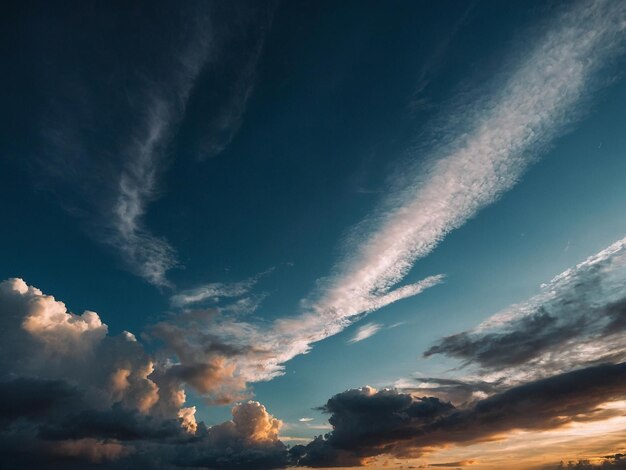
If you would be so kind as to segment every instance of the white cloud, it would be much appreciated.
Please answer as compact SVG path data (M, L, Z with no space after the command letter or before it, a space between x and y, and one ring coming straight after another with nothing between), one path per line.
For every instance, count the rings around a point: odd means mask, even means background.
M378 332L382 328L381 324L370 322L358 328L355 334L348 342L351 343L359 342L372 336Z
M299 419L300 422L308 422L313 421L313 418L308 418L304 417Z
M6 313L1 323L7 335L6 344L17 337L15 332L9 332L10 329L18 329L26 333L37 346L33 346L32 356L36 356L36 350L40 349L42 354L65 355L72 353L85 354L94 348L107 334L107 325L102 323L97 313L86 310L81 316L68 312L64 303L56 300L51 296L45 295L38 289L28 285L21 279L16 278L0 282L0 312Z
M269 270L248 279L242 281L231 283L210 283L190 289L184 290L174 295L170 299L171 305L175 307L183 307L188 305L197 304L206 301L211 301L214 305L224 298L235 298L245 296L256 285L260 278L273 271ZM252 307L254 303L252 299L240 299L245 301L244 303L249 304L248 307Z
M80 315L68 311L64 303L34 287L28 285L21 279L8 279L0 283L0 379L18 377L23 375L55 380L65 380L82 388L85 392L85 397L89 402L102 406L121 403L142 413L148 413L159 400L159 388L150 376L154 370L154 363L131 333L125 332L117 336L109 336L107 327L96 312L86 311Z
M149 86L145 105L143 127L135 130L133 137L127 148L125 163L119 175L116 196L109 223L112 229L108 242L122 252L125 261L141 276L151 283L160 286L170 286L166 276L167 271L178 264L176 253L165 239L154 236L144 227L143 220L148 204L158 197L159 187L159 177L166 162L166 147L183 115L192 89L197 78L208 59L211 48L211 38L207 31L207 19L196 18L196 22L191 28L196 30L192 40L178 51L175 65L178 69L170 82L161 86Z
M309 302L309 307L319 315L346 318L382 307L390 302L413 295L415 291L409 285L392 290L408 273L416 261L430 253L448 233L462 225L484 207L515 185L529 165L577 115L577 106L586 95L594 74L607 58L621 50L626 22L626 6L619 2L600 1L578 3L556 19L545 34L522 45L525 50L531 44L530 53L510 64L504 71L495 91L470 104L449 110L447 120L450 124L439 129L440 139L430 146L424 162L416 172L403 168L403 187L388 197L374 221L375 229L352 249L337 267L333 276L324 280L315 300ZM467 118L466 126L458 126L459 116ZM415 155L422 163L423 155Z

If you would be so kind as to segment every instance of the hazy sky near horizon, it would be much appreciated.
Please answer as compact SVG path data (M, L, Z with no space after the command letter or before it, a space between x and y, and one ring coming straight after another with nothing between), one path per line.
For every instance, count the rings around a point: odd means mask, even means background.
M626 184L625 90L626 4L617 1L241 2L69 3L9 2L1 20L2 110L0 149L0 381L0 460L13 467L106 468L280 468L292 466L555 468L561 459L589 459L618 469L626 430Z

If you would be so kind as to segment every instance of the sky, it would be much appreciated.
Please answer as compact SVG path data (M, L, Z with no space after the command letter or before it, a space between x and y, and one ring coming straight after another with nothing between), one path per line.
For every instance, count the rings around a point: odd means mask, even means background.
M615 0L547 1L192 1L184 2L8 2L0 19L0 120L0 468L210 469L355 468L597 469L626 469L626 133L626 4Z

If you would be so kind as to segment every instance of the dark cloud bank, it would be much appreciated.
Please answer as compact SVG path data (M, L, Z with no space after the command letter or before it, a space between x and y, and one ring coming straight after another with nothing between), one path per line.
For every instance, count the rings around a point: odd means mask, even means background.
M525 384L476 402L470 407L460 408L434 397L420 397L394 390L354 389L335 395L322 408L329 413L333 431L304 446L300 445L289 449L278 439L279 424L259 404L252 402L235 406L233 420L208 428L201 422L194 433L187 432L176 419L168 419L129 409L120 403L96 410L85 398L84 392L64 381L21 378L0 382L1 417L0 450L6 468L36 468L44 463L64 468L103 465L108 468L164 468L187 467L214 468L279 468L297 464L318 467L362 465L368 457L385 454L401 457L418 457L434 447L490 440L516 429L535 430L551 429L576 421L586 421L608 418L610 411L598 407L603 403L626 398L626 363L592 367ZM614 461L611 468L622 468Z

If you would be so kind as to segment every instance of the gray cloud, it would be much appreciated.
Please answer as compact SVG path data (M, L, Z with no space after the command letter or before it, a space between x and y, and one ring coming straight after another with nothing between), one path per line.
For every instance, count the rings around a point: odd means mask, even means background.
M594 463L587 459L565 459L558 464L543 467L543 470L556 470L563 469L592 470L609 469L622 470L626 469L626 459L623 458L623 454L616 454L612 456L604 456L601 463Z
M626 398L626 363L596 366L562 374L517 386L478 401L466 408L456 408L452 404L433 397L420 397L394 390L377 391L369 387L344 392L333 397L324 405L323 410L331 414L329 421L333 427L332 432L317 438L309 445L294 447L292 453L301 465L320 466L361 465L366 458L387 453L399 457L416 457L438 447L484 441L517 430L544 430L557 428L576 421L602 420L620 411L602 410L598 405Z
M622 361L626 356L626 341L623 336L626 326L626 295L623 290L626 283L626 245L623 239L561 274L542 287L542 293L524 303L513 306L488 320L477 329L456 334L443 338L424 353L426 357L436 354L443 354L460 359L467 365L477 365L484 370L495 372L502 376L547 374L596 363Z

